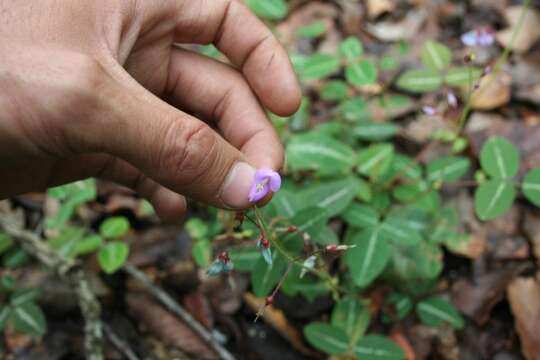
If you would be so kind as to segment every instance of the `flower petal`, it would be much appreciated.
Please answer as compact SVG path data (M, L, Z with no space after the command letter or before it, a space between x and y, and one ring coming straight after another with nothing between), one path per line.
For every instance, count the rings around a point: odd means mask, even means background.
M477 32L476 30L472 30L461 35L461 42L467 46L476 46L478 43L478 39Z
M279 190L281 186L281 179L280 175L276 172L273 172L269 178L269 186L273 193L274 192L280 191Z
M274 173L275 175L275 171L269 168L259 168L261 169L257 169L255 173L255 180L256 182L260 182L265 179L270 178Z
M248 198L249 202L254 203L258 202L260 200L265 197L269 190L268 184L265 184L261 186L257 186L260 184L258 182L254 182L252 185Z

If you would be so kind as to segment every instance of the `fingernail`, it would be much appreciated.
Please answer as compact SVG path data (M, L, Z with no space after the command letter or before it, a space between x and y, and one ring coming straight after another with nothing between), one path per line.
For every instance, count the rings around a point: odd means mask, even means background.
M248 206L248 195L255 176L255 168L244 162L237 162L231 169L226 179L222 188L220 197L226 206L233 208L242 208Z

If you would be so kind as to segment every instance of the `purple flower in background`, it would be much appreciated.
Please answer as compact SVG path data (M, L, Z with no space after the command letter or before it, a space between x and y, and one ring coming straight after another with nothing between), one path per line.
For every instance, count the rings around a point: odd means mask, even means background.
M461 42L467 46L474 46L485 47L489 46L494 43L495 38L495 34L492 28L486 27L475 29L461 35Z
M434 116L433 115L437 114L437 110L433 107L428 105L426 105L422 107L422 110L426 115L430 116Z
M449 105L453 108L457 108L458 104L458 100L456 96L453 92L449 92L447 95L447 100Z
M254 181L250 190L249 197L249 201L252 203L256 203L267 195L270 191L274 193L280 189L281 185L281 179L280 175L276 172L270 169L266 168L256 170Z

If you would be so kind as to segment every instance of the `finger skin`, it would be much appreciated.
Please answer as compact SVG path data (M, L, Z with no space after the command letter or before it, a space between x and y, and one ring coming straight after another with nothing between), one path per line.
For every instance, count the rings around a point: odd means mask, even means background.
M291 115L299 108L301 99L301 90L286 51L272 33L244 4L236 0L218 0L214 1L188 1L182 7L177 28L175 40L181 43L214 43L244 75L264 106L276 114L283 116Z
M215 122L226 140L244 153L248 160L258 168L269 167L278 170L283 166L283 149L278 136L257 99L242 74L232 67L207 57L182 49L175 49L172 54L169 69L169 83L167 92L173 103L181 108L201 115L205 118Z

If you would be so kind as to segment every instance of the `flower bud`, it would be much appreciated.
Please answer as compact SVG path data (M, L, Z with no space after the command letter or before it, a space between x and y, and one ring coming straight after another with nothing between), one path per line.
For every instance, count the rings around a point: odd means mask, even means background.
M297 226L292 225L288 227L287 230L288 233L293 233L298 231L298 230Z
M274 300L274 297L272 295L265 297L265 306L269 306L273 304Z
M269 248L270 244L269 240L265 238L261 240L261 244L263 248L264 247L265 249Z

